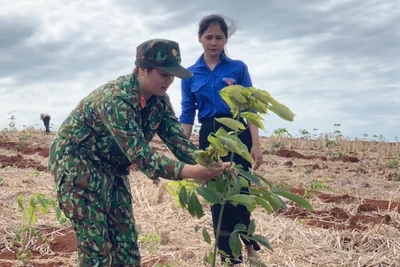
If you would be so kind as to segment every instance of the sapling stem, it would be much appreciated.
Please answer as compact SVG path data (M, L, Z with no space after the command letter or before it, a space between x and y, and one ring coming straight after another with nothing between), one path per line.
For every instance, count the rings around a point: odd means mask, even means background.
M215 267L216 261L216 255L218 244L220 232L220 230L222 222L222 218L224 210L225 204L225 202L226 204L225 199L221 205L221 208L219 214L216 232L215 244L214 245L213 256L212 263L212 267ZM235 153L233 152L231 152L230 161L230 166L232 166L234 162L233 163ZM236 119L238 121L240 121L240 113L239 113ZM225 186L224 193L224 199L226 196L226 188ZM238 134L237 132L236 132L235 133L236 138Z
M220 230L222 222L222 217L225 205L225 200L221 205L221 207L218 220L217 228L216 233L216 237L214 247L213 258L212 263L212 267L215 267L216 261L216 255L218 244L220 232Z

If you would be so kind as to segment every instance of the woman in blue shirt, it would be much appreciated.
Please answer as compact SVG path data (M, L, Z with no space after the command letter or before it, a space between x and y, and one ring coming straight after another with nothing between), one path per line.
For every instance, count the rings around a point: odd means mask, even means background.
M188 68L194 75L192 78L182 80L182 112L180 119L186 135L190 137L192 130L197 108L198 112L198 119L201 124L199 135L199 148L206 149L209 145L207 138L211 132L215 132L221 127L225 127L214 120L214 118L223 117L232 117L229 106L223 101L218 91L227 86L236 84L251 88L252 84L246 64L239 60L234 60L227 57L224 48L227 42L228 36L228 27L226 22L222 16L216 15L210 15L205 17L200 21L199 26L198 38L203 47L204 52L196 62L195 64ZM231 233L237 223L241 223L248 226L250 222L250 213L245 206L241 205L234 206L228 203L224 209L223 218L221 228L221 233ZM249 124L249 127L239 135L240 139L248 148L255 161L254 171L262 164L263 158L260 146L258 130L256 126ZM238 260L234 260L232 254L229 244L229 236L225 235L219 236L218 248L230 255L230 260L232 264L237 264L242 262L242 255ZM255 242L244 240L248 256L256 258L259 257L256 251L260 250L259 245ZM211 208L214 231L215 234L221 205L213 205ZM246 171L251 168L250 164L240 156L235 155L234 160L235 164L241 164ZM242 193L248 193L248 188L242 188ZM230 161L230 154L222 160ZM221 261L225 261L224 256Z

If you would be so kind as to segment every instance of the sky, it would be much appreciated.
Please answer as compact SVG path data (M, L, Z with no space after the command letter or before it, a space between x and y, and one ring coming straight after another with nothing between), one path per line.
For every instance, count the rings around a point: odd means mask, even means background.
M339 130L349 138L361 137L365 132L368 136L381 135L390 141L400 138L400 0L316 0L312 1L284 0L204 0L200 1L156 0L100 0L94 1L72 0L14 0L0 0L0 129L8 127L10 115L15 116L17 129L33 125L44 126L39 117L40 113L49 113L55 130L80 100L99 86L118 77L133 72L136 47L143 41L154 38L164 38L177 41L181 47L182 65L186 67L192 65L203 52L197 36L199 20L206 15L217 13L233 19L238 29L229 39L226 49L229 57L241 60L248 66L254 87L268 91L273 97L290 108L296 115L294 122L285 121L272 113L266 116L264 121L265 131L260 130L260 135L269 135L277 128L285 128L294 136L301 136L299 131L317 129L321 133L334 132L334 124L340 124ZM176 78L168 91L178 117L181 109L180 79Z

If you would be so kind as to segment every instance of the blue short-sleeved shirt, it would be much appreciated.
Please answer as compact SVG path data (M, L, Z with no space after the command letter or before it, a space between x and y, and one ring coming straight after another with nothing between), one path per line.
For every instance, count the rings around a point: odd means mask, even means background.
M194 75L189 79L182 79L181 83L182 99L181 103L182 113L180 116L180 122L193 125L197 109L198 111L198 119L200 123L202 123L202 119L215 117L217 115L231 116L230 107L225 103L219 94L220 90L229 85L240 85L251 88L252 84L248 69L245 63L239 60L233 60L222 54L219 62L212 72L204 60L204 53L196 62L196 63L188 68Z

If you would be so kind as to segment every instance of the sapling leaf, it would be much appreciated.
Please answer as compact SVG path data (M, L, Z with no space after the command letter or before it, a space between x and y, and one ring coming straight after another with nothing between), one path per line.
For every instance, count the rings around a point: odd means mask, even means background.
M185 187L182 187L179 192L179 196L178 194L179 199L179 203L182 208L185 208L188 204L188 195Z
M244 130L246 127L239 121L231 118L225 117L221 117L223 118L216 118L215 120L233 130L234 131Z
M257 177L257 176L254 175L249 172L245 171L244 170L240 168L236 168L238 171L238 173L252 183L258 186L259 184L260 186L260 181Z
M193 201L195 205L197 218L201 218L204 215L201 203L200 203L198 198L195 192L192 192L192 195Z
M229 85L231 86L227 86L222 89L221 88L220 94L225 94L229 96L230 98L231 99L241 104L244 104L248 102L242 94L243 89L244 91L244 87L240 85Z
M271 246L269 242L264 236L260 235L252 235L254 236L249 236L248 239L253 240L262 245L272 250Z
M246 90L250 92L252 94L258 89L254 87L246 87Z
M274 101L275 101L267 91L259 89L257 89L253 92L253 96L259 101L265 104L274 103Z
M48 210L49 210L49 206L46 202L41 195L38 195L36 198L38 202L41 206L41 211L43 214L47 214Z
M222 194L219 193L211 189L206 187L201 186L196 189L199 194L207 201L213 204L221 203L222 201Z
M197 218L201 218L203 216L203 212L202 207L195 193L193 191L189 198L188 208L189 212L192 216L197 216Z
M255 232L255 228L256 228L254 220L251 220L247 230L247 235L251 235Z
M225 149L226 149L231 152L234 152L238 154L241 154L241 151L237 142L231 138L222 136L217 136L217 137Z
M236 258L241 254L242 248L242 244L239 238L239 235L237 234L231 234L229 240L229 245L232 251L232 255Z
M255 204L255 201L253 197L249 195L239 194L235 194L237 195L233 195L227 198L227 200L237 202L241 204Z
M203 237L204 241L208 243L209 244L211 244L211 238L206 228L203 227L202 232Z
M229 137L229 135L227 131L222 127L220 127L214 135L217 136L222 136Z
M298 195L285 191L277 189L273 189L272 192L278 195L280 195L290 200L303 207L307 209L312 210L312 207L310 203L304 198Z
M241 187L249 187L249 183L247 179L246 180L243 176L239 176Z
M279 103L271 106L269 106L269 110L270 110L283 119L289 121L293 121L294 119L295 114L288 108L284 105Z
M281 204L279 200L275 198L276 197L269 192L265 192L261 197L267 201L272 207L275 210L279 210L277 209L281 208Z
M268 106L257 99L252 99L247 110L263 114L268 114Z
M254 160L249 151L247 147L238 137L233 135L233 136L228 137L231 139L237 144L239 148L237 152L236 150L236 153L243 157L243 158L251 164L255 163L254 162Z
M54 208L57 220L60 220L62 215L61 209L59 207L55 206L52 207Z
M240 114L242 115L241 116L249 122L247 123L250 123L261 129L265 130L263 123L261 121L262 117L258 114L250 112L244 112Z
M30 225L34 225L36 223L37 219L37 218L34 212L31 214L30 221Z
M265 209L266 209L269 214L272 214L273 212L273 210L270 204L268 204L268 202L263 199L259 197L254 197L255 200L257 204L261 206Z
M201 150L197 150L193 152L194 157L196 162L201 165L203 166L207 166L211 165L215 163L215 160L213 159L213 155L207 151ZM185 178L187 178L186 176Z
M238 194L236 195L230 196L226 199L231 202L234 206L236 202L237 203L244 205L250 212L254 210L255 208L256 203L254 199L249 195Z
M239 109L237 103L231 99L231 97L229 93L222 91L221 90L220 95L224 101L225 101L230 108L230 110L233 115L233 117L236 117L238 115Z
M249 187L250 194L254 196L257 196L262 197L263 195L264 194L269 191L265 190L262 189L264 188L259 188Z
M262 176L254 172L253 173L254 177L255 176L262 181L270 188L274 187L273 186L273 183L268 180Z
M247 229L245 225L241 223L239 223L235 225L233 233L238 232L245 232Z
M216 181L216 190L221 193L223 193L225 189L225 182L222 176L221 176L217 178Z
M49 210L50 206L48 205L44 206L46 207L41 207L40 210L42 213L43 214L47 214Z
M212 252L209 252L208 257L206 257L206 262L211 263L212 263L214 258L215 258L214 252L210 251Z
M192 201L191 197L189 197L188 206L187 208L190 214L190 215L194 217L196 215L196 211L194 202Z
M33 209L36 209L36 204L33 197L31 199L30 197L29 204Z
M22 215L22 216L24 223L29 224L29 223L31 219L30 214L34 213L32 212L32 208L31 206L27 206Z
M23 197L21 194L19 197L18 195L17 201L18 205L23 212L24 210L23 201Z
M229 195L231 195L229 196L235 195L240 193L241 186L239 177L235 175L233 183L233 187L232 187Z
M287 205L286 204L280 197L280 196L271 192L271 194L275 197L273 198L277 199L280 204L280 205L283 209L287 209Z
M219 157L224 157L228 155L228 150L225 148L224 147L219 140L219 139L211 134L210 134L207 139L212 147L216 150Z
M208 180L206 183L207 188L214 190L217 190L217 185L215 180Z

